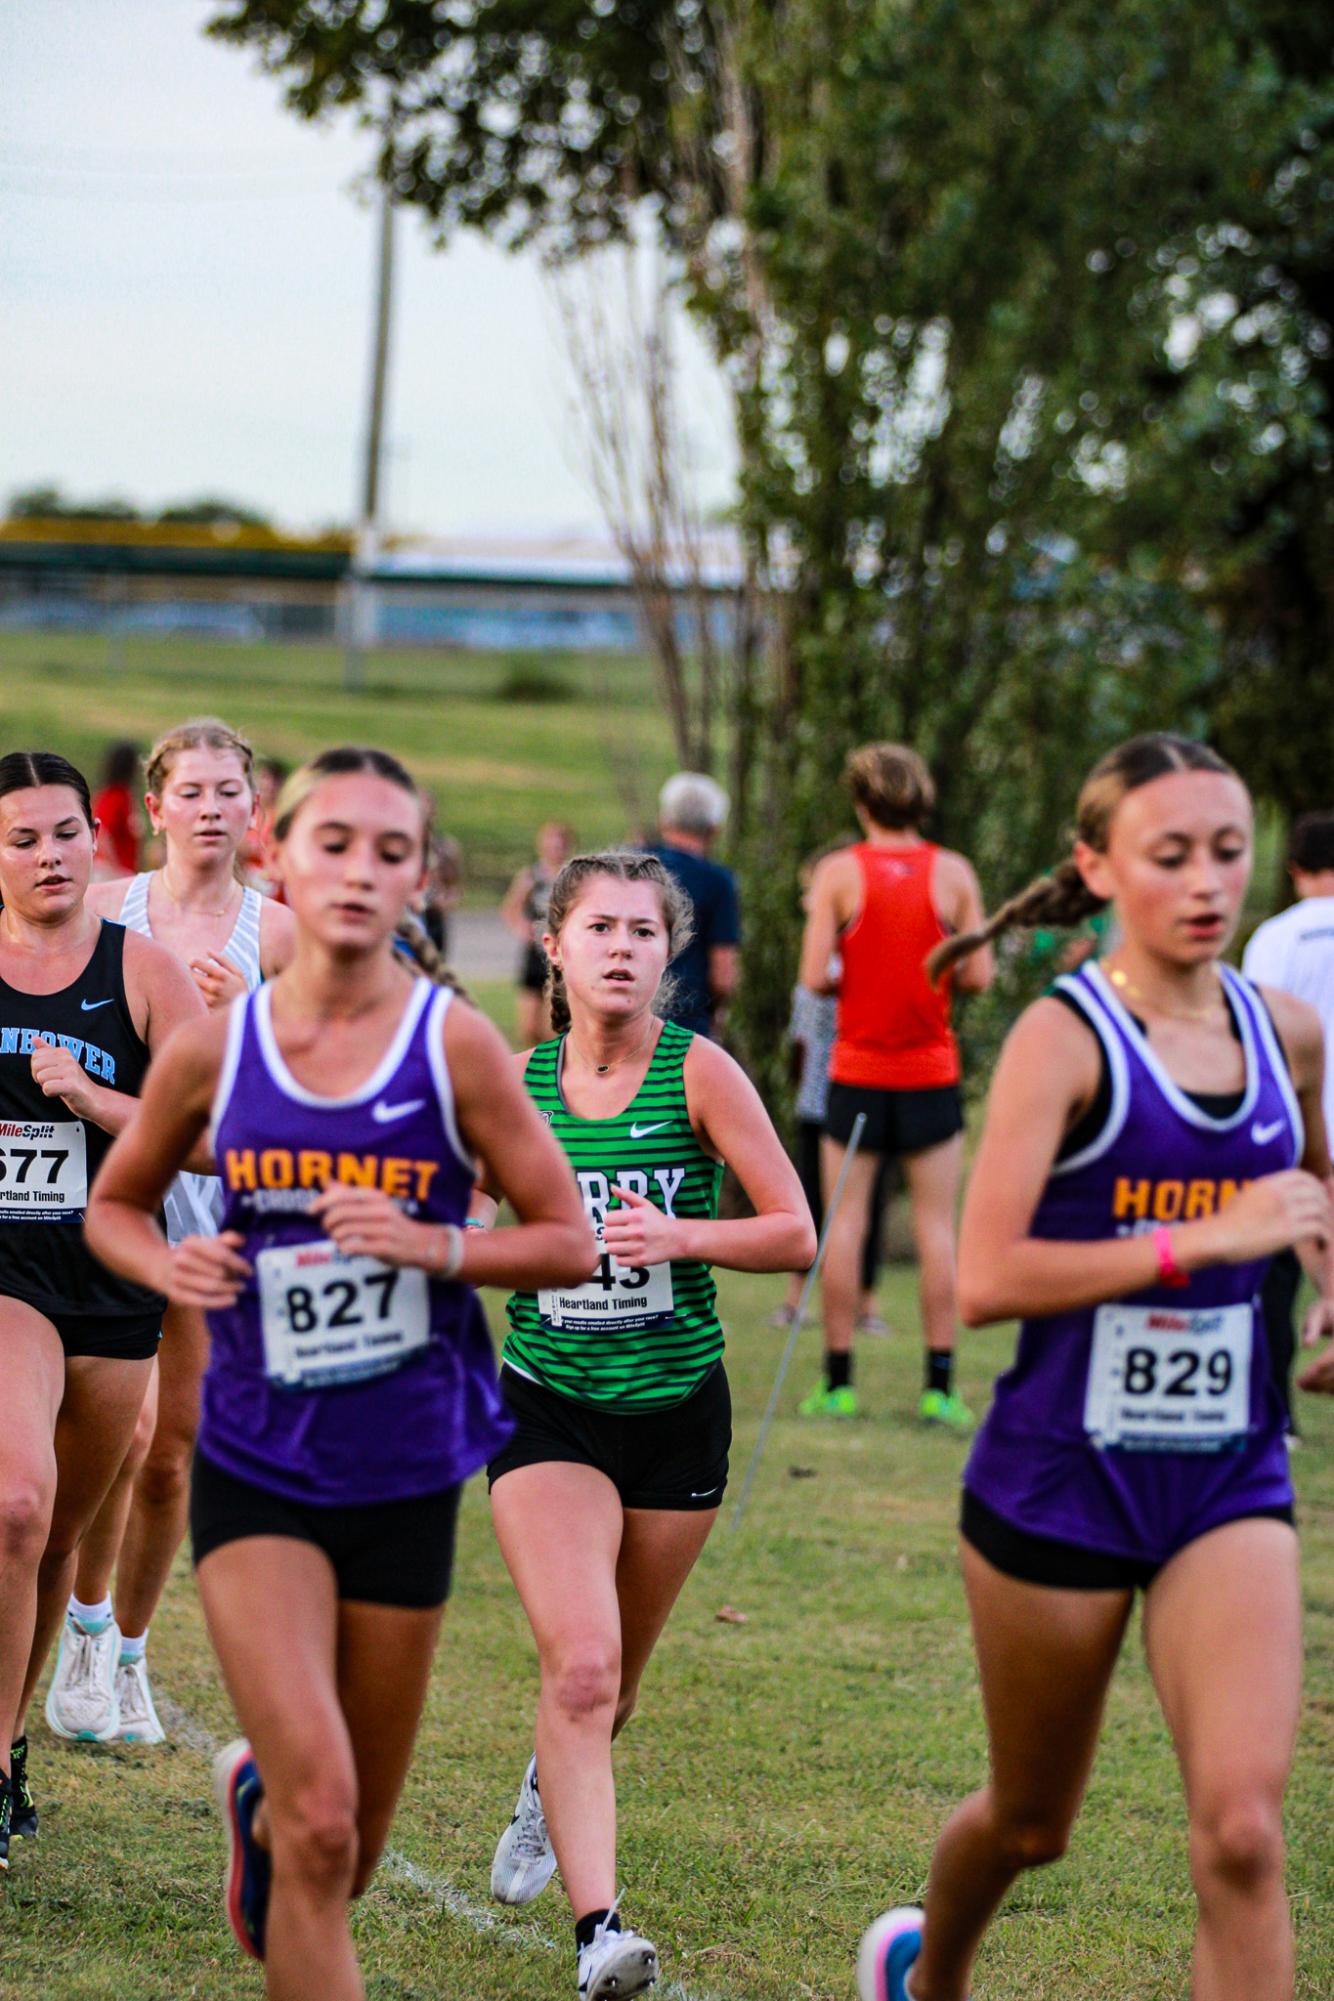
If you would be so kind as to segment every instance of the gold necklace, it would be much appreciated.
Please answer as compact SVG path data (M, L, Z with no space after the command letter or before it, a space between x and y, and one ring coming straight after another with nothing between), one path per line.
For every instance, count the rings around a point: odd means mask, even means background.
M1152 1011L1168 1018L1189 1021L1206 1022L1217 1018L1220 1011L1226 1013L1226 1005L1220 988L1216 1000L1204 1009L1187 1009L1175 1010L1167 1008L1145 994L1121 969L1108 966L1107 973L1114 986Z
M593 1064L594 1072L601 1076L638 1058L647 1047L653 1031L653 1026L651 1022L649 1030L633 1051L606 1064Z
M164 892L178 910L190 915L203 915L209 917L220 917L229 914L234 902L236 890L240 885L234 885L226 903L219 909L210 909L187 906L174 894L168 884L165 867L158 871L158 879Z

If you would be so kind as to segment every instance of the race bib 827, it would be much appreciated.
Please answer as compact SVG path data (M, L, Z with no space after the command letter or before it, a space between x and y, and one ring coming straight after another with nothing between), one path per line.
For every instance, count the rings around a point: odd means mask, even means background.
M430 1328L428 1276L418 1268L391 1266L371 1257L343 1255L330 1240L265 1249L255 1260L266 1368L271 1380L283 1387L311 1389L364 1380L394 1371L428 1343Z

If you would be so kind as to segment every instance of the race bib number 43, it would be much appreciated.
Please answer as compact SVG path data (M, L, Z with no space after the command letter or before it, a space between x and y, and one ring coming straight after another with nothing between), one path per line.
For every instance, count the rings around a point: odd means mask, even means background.
M1209 1450L1239 1443L1249 1426L1253 1310L1250 1304L1192 1311L1161 1307L1135 1308L1113 1302L1096 1310L1083 1423L1093 1442L1099 1446L1167 1450Z
M594 1217L594 1228L600 1261L592 1278L580 1286L541 1289L538 1294L539 1313L544 1326L581 1331L611 1328L625 1333L668 1323L675 1315L671 1263L645 1267L623 1266L605 1249L601 1217Z
M314 1389L363 1380L391 1372L428 1343L430 1333L428 1279L420 1269L387 1265L371 1257L343 1255L332 1242L323 1240L294 1246L269 1248L257 1254L256 1267L266 1371L275 1384L289 1388Z
M88 1190L85 1130L81 1120L45 1122L0 1121L0 1220L48 1220L81 1213L86 1207Z

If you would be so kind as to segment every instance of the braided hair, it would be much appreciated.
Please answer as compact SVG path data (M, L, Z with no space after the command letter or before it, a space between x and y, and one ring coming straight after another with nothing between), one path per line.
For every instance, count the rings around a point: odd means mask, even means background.
M1172 733L1153 733L1132 738L1105 755L1093 768L1082 786L1077 805L1074 839L1100 854L1106 851L1111 824L1117 807L1129 792L1175 771L1196 771L1238 776L1230 765L1208 746ZM1072 855L1002 904L979 928L941 942L926 959L927 974L934 984L956 962L1013 928L1072 927L1106 907L1108 900L1089 889Z

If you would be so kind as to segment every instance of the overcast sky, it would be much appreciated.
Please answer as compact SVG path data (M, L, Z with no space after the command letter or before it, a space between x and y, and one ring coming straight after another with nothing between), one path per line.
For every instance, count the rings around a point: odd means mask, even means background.
M368 139L350 121L313 129L284 111L279 88L248 56L203 37L207 0L0 0L0 501L20 487L52 481L81 496L114 492L149 507L208 491L246 501L296 527L352 516L370 359L374 217L351 189L369 154ZM553 313L537 265L465 238L440 254L411 215L399 217L395 326L389 394L386 525L443 534L532 531L596 524ZM724 400L701 348L685 336L684 386L704 502L728 497L731 459Z

